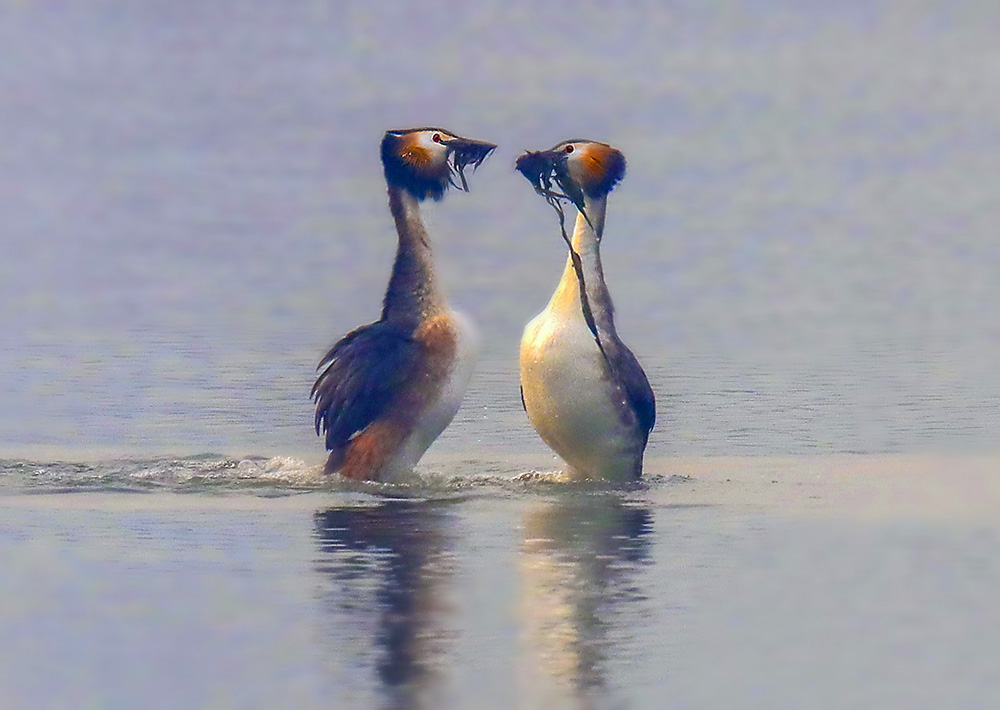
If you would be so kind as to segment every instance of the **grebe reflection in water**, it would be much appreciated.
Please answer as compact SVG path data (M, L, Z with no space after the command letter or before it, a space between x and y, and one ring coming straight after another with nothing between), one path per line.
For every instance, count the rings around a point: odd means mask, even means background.
M557 697L613 692L607 675L606 658L618 655L610 651L609 629L622 624L611 620L611 616L632 611L633 602L642 595L635 586L638 569L647 561L652 517L649 510L624 504L613 494L572 496L540 503L524 515L520 562L522 585L522 616L527 662L520 669L533 680L552 686Z
M439 660L442 652L444 605L450 571L446 563L451 515L446 505L432 502L391 500L374 507L343 507L317 512L313 518L321 556L316 568L333 582L326 596L337 623L331 630L336 653L343 653L342 644L359 644L355 657L363 667L374 666L380 688L393 705L408 706L415 700L434 695L438 679ZM374 660L365 658L374 652Z

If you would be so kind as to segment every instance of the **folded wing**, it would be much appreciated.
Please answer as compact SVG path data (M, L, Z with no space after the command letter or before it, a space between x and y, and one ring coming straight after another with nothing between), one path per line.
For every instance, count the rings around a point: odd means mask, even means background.
M614 352L615 367L619 381L635 414L644 437L645 442L655 423L655 396L644 371L633 353L622 344Z
M379 321L350 332L343 338L323 357L318 368L321 372L312 388L311 395L316 404L315 425L317 434L325 434L327 451L341 451L352 439L380 416L418 369L423 346L404 328L384 321Z

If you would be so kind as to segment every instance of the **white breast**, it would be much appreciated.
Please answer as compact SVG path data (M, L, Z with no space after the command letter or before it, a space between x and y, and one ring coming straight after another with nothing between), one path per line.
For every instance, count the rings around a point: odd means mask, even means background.
M624 480L634 478L641 463L642 449L622 420L623 395L609 377L604 360L578 307L561 309L551 306L526 325L522 338L520 354L521 381L525 405L529 418L543 440L570 465L572 477Z
M457 344L454 362L447 375L438 397L428 405L417 421L413 430L394 459L386 468L380 479L388 481L399 480L409 476L416 464L430 446L451 422L461 405L479 353L479 335L473 323L462 314L451 312L452 320L456 330Z

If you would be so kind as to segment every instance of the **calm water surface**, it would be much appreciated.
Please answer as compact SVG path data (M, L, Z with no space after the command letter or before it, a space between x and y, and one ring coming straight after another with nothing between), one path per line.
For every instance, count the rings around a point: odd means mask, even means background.
M161 2L0 0L0 188L0 664L0 703L7 707L780 707L980 708L998 705L998 550L996 441L1000 441L998 173L1000 169L1000 11L987 2L673 3L648 7L490 1L441 7L403 3ZM322 479L308 396L317 358L342 333L376 317L395 244L376 153L383 129L435 123L501 145L461 193L429 209L437 256L452 300L480 325L484 352L463 408L425 460L412 487L353 487ZM566 486L520 474L559 468L520 411L515 361L520 328L545 305L565 258L552 213L511 170L516 155L574 135L612 142L627 154L630 174L613 195L603 250L621 333L646 366L659 401L645 485L623 491Z
M995 519L900 515L855 519L834 486L815 486L808 500L788 505L723 503L724 492L695 477L654 475L644 487L616 491L496 478L378 490L331 488L275 498L276 485L240 492L213 490L138 493L88 492L2 496L0 628L6 641L0 653L0 688L7 707L470 707L804 707L979 708L995 704L1000 532ZM775 478L765 496L795 495L795 484ZM703 502L682 503L695 490Z

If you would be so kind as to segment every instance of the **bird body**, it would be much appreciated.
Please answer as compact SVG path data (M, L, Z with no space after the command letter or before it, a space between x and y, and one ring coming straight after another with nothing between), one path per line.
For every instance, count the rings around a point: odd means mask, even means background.
M354 479L394 481L404 479L457 412L470 377L477 347L474 331L468 321L450 309L436 281L430 242L420 214L420 202L428 196L439 200L456 173L465 187L464 166L480 164L496 146L457 137L438 128L388 132L382 142L382 156L388 187L389 205L399 236L398 246L380 320L348 333L322 358L312 396L316 403L315 430L324 435L329 456L324 471Z
M604 278L599 249L604 227L609 186L604 190L580 190L580 207L571 242L571 252L557 287L546 308L525 326L520 347L520 362L522 397L526 413L539 435L568 465L570 478L596 478L619 481L636 479L641 475L644 450L655 418L654 396L642 368L616 332L612 302ZM585 152L588 142L567 142ZM556 148L548 153L553 161L561 152ZM571 180L572 168L563 172Z
M570 476L628 480L638 477L645 441L635 435L637 424L624 392L610 370L586 322L581 308L579 282L569 259L561 279L546 309L528 323L522 336L520 352L521 383L526 412L541 438L570 465ZM586 280L595 292L601 282L595 277L600 264L592 233L581 216L575 229L573 243L583 261ZM610 337L607 328L598 325L606 339ZM594 316L606 314L599 309Z
M343 374L341 388L352 387L352 378L382 378L377 387L361 388L354 396L360 399L367 398L371 404L384 400L377 417L346 438L328 438L333 426L327 430L329 455L325 473L338 472L351 479L397 482L405 479L425 452L452 420L460 406L476 359L478 341L471 323L458 313L448 310L424 319L408 334L404 331L379 332L378 322L354 331L346 337L369 342L369 357L376 359L362 375ZM339 353L326 371L334 373L340 362L345 368L360 366ZM331 374L321 379L328 389L333 385L325 380L336 376Z

